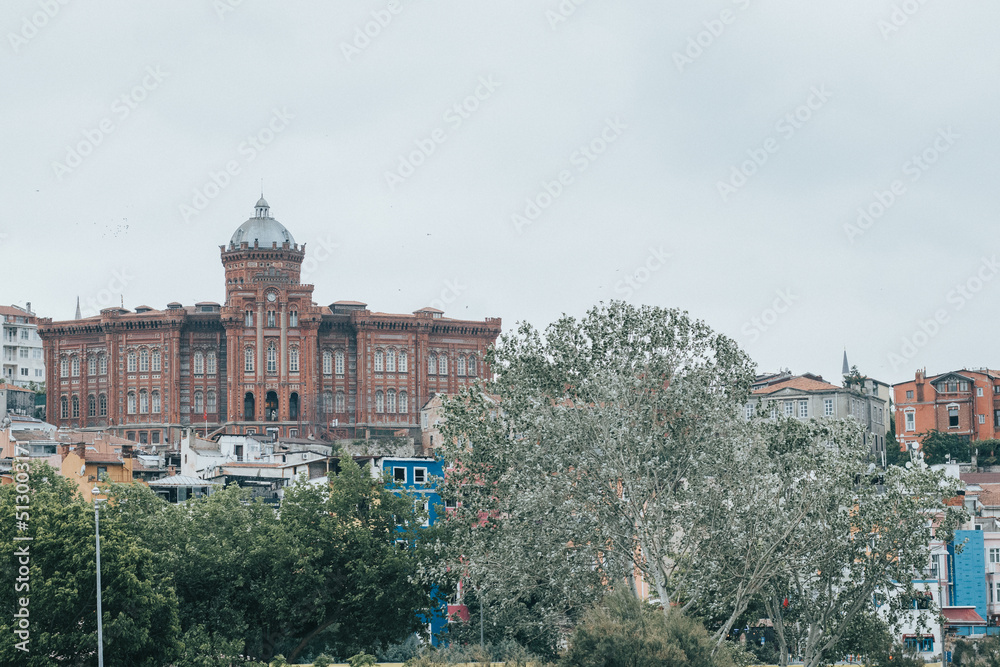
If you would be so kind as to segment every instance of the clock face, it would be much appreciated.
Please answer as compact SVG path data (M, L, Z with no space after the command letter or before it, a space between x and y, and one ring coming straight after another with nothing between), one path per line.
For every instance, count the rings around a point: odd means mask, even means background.
M274 292L271 292L267 293L266 297L268 301L273 302L276 300L277 296Z

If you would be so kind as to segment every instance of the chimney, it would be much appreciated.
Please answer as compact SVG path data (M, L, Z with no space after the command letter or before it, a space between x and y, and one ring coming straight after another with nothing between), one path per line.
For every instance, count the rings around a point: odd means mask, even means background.
M923 384L925 380L925 369L917 369L915 376L915 380L917 384Z
M134 450L133 445L129 444L123 444L122 447L122 458L134 458Z
M75 443L74 448L76 453L81 459L85 458L86 447L86 443L82 442Z

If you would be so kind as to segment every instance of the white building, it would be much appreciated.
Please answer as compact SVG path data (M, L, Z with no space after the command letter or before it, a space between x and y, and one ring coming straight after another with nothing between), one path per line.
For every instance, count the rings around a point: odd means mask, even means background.
M37 332L37 319L29 304L24 308L17 306L0 306L0 324L2 324L2 374L6 382L27 388L33 383L43 389L45 381L45 370L42 341Z

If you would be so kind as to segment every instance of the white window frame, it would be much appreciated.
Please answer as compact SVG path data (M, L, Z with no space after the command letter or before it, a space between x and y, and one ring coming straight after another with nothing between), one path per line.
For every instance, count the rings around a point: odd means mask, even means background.
M406 484L408 479L407 468L400 466L392 466L392 482ZM402 471L401 479L397 477L397 471Z
M427 484L427 467L415 467L413 474L413 484Z

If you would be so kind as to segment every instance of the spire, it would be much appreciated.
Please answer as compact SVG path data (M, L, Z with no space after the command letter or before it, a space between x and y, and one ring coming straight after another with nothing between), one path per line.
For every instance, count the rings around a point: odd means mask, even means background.
M80 303L80 299L79 296L77 298L75 315L75 319L78 320L82 319Z
M848 363L848 357L847 359L846 348L843 357L843 363L842 374L846 376L850 374L850 367Z

